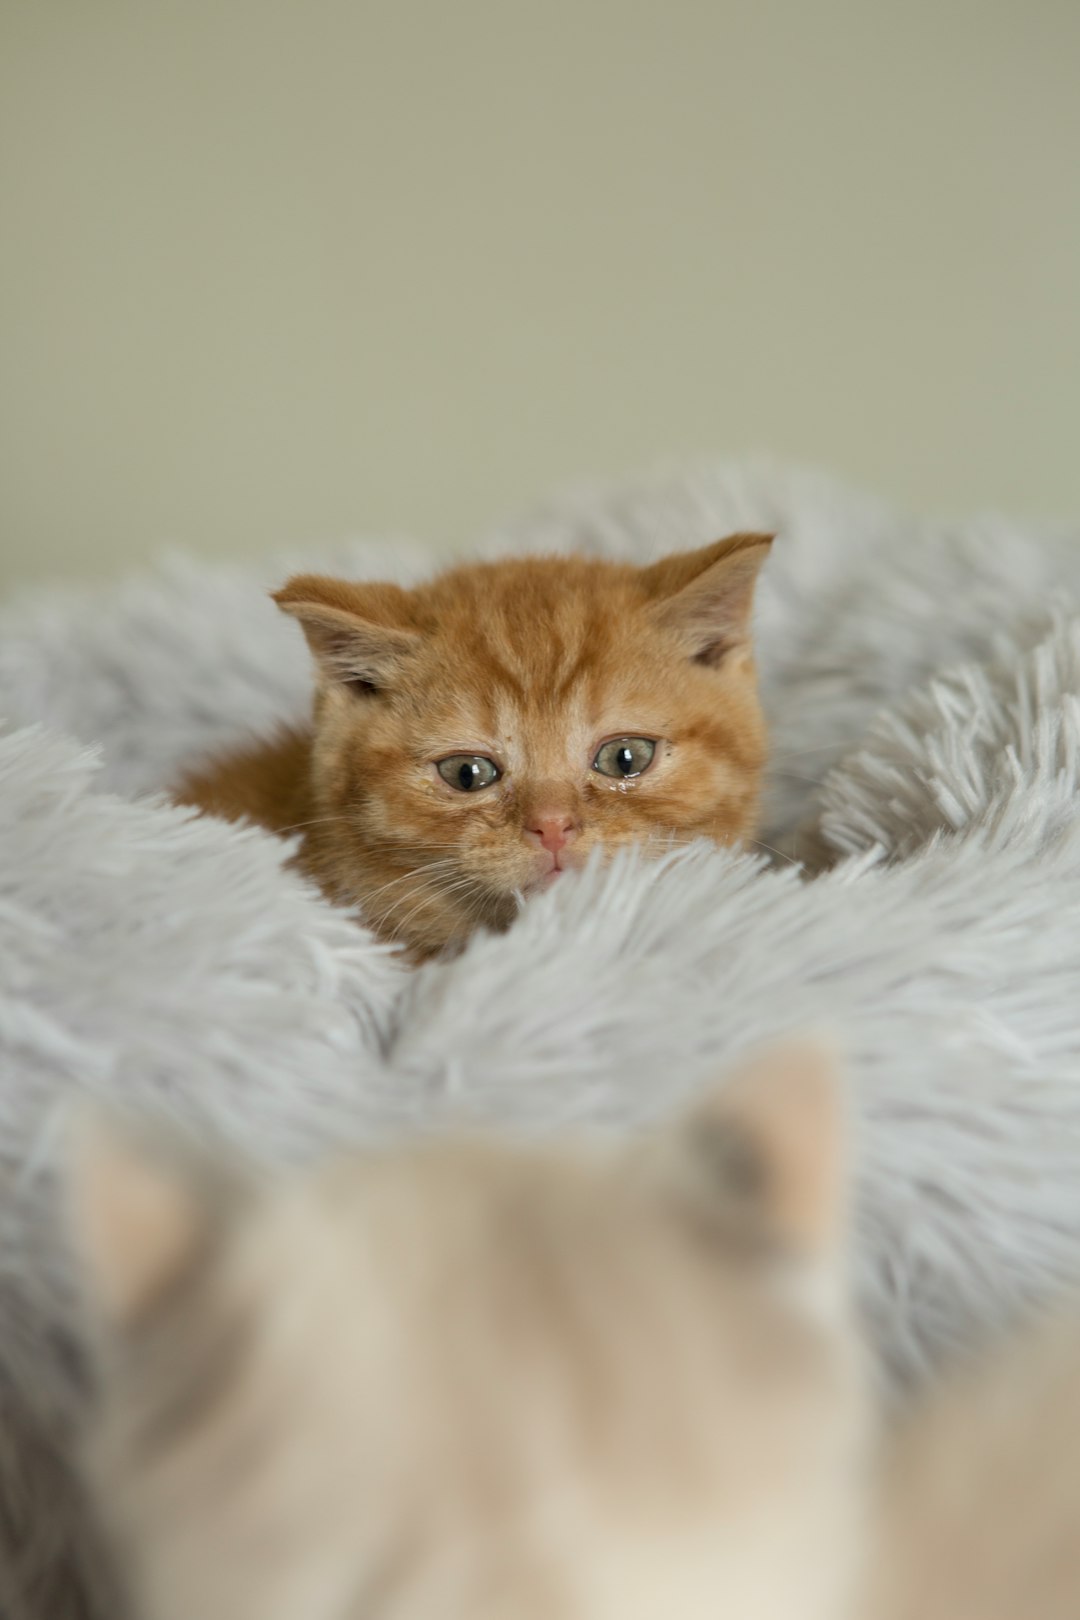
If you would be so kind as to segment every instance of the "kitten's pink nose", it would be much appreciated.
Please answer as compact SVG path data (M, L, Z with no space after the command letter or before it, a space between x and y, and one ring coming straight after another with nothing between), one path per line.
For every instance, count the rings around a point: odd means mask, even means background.
M554 814L541 814L534 816L525 828L526 836L554 855L577 837L578 827L571 817L563 813Z

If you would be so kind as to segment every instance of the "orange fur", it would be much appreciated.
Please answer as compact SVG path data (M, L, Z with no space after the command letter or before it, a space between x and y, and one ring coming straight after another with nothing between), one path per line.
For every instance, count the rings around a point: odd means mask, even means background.
M417 960L459 943L477 926L507 927L520 899L551 876L553 858L528 828L553 820L566 830L559 866L580 864L592 849L645 841L660 849L701 836L732 845L753 833L766 746L748 630L754 583L771 537L742 535L641 568L585 558L536 557L460 566L415 589L298 575L275 595L281 609L300 620L315 657L319 676L311 733L289 733L188 777L177 797L228 819L250 819L280 834L296 828L302 839L298 862L333 901L358 904L381 937L403 941ZM600 743L624 736L656 740L654 763L640 776L615 781L592 767ZM460 793L440 778L435 762L457 752L493 760L502 775L482 792Z

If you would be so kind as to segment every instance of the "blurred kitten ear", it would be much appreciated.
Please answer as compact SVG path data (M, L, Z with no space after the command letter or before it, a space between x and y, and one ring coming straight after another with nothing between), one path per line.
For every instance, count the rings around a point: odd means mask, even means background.
M315 575L301 575L292 578L272 597L282 611L298 619L317 662L329 680L363 690L377 690L391 683L421 638L416 630L408 628L408 591L390 584L359 585Z
M747 533L734 535L698 550L672 555L643 570L646 589L655 602L651 610L654 622L681 637L689 657L706 665L717 666L733 651L749 648L750 620L756 578L774 540L770 534Z
M839 1061L834 1050L821 1039L804 1038L771 1048L740 1066L728 1080L700 1102L658 1143L660 1182L694 1212L695 1217L726 1237L753 1247L775 1247L809 1257L820 1256L842 1247L846 1204L846 1146L845 1111Z
M71 1157L69 1204L74 1247L81 1261L88 1299L99 1319L107 1326L122 1328L133 1324L176 1284L200 1256L209 1237L212 1201L183 1157L136 1123L103 1113L92 1113L76 1123Z

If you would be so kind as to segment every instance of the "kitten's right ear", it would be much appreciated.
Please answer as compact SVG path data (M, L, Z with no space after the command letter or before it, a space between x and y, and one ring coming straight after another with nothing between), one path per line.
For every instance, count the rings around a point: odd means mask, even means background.
M320 669L331 682L374 691L390 684L420 641L420 633L408 627L408 591L390 584L360 585L315 575L296 575L272 596L281 610L299 621Z
M731 655L749 650L751 613L757 577L775 538L767 533L745 533L733 535L707 546L666 557L641 571L642 582L652 601L651 614L656 624L679 638L688 656L705 666L718 667Z
M746 1062L647 1149L654 1178L667 1194L680 1200L699 1222L732 1240L813 1258L833 1252L843 1244L846 1202L846 1148L845 1111L839 1061L834 1050L820 1038L804 1038L771 1048Z
M150 1310L197 1260L209 1240L216 1201L181 1154L145 1126L105 1112L93 1112L75 1122L69 1165L69 1215L74 1249L81 1264L85 1293L91 1310L105 1329L124 1330Z

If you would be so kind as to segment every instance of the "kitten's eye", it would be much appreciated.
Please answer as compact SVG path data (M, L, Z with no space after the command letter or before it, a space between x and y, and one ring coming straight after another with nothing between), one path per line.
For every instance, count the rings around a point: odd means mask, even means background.
M604 775L616 778L627 778L639 776L647 770L653 759L656 745L654 740L640 737L623 737L607 742L601 746L593 762L593 769Z
M450 786L461 792L470 793L490 786L500 778L501 772L493 761L485 756L456 754L438 761L437 768L440 775Z

